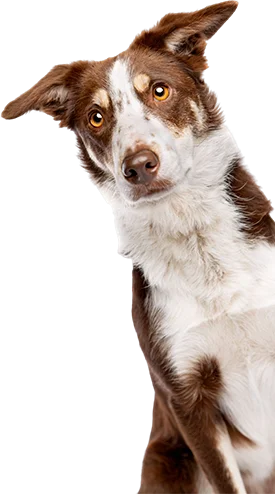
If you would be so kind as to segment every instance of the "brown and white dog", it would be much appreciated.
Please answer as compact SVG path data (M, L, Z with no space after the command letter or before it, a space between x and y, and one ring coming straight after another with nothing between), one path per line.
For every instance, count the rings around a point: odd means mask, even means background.
M133 319L142 349L147 360L155 391L155 399L152 430L143 465L140 493L176 494L183 493L275 493L275 226L270 216L271 206L242 163L237 145L225 126L214 95L205 84L202 73L207 66L204 54L206 43L237 9L237 1L227 1L193 13L167 14L154 28L139 35L125 52L116 57L100 62L81 61L55 67L29 91L7 105L2 115L6 119L16 118L33 109L44 111L75 132L83 163L113 208L122 254L133 260Z

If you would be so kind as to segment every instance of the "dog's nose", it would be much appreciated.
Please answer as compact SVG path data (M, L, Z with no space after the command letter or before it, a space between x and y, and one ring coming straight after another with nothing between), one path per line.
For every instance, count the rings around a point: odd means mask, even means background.
M125 158L122 165L122 172L126 180L133 184L150 184L154 180L157 175L159 167L159 161L157 156L150 150L143 149Z

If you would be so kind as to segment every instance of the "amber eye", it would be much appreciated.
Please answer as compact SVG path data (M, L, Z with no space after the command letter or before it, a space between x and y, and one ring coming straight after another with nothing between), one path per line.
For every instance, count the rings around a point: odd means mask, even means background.
M93 127L98 128L102 126L104 121L104 119L102 115L99 111L94 111L90 116L90 120L89 118L90 123Z
M169 90L167 86L162 85L158 85L154 87L153 91L153 95L155 99L159 101L163 101L167 99L169 95Z

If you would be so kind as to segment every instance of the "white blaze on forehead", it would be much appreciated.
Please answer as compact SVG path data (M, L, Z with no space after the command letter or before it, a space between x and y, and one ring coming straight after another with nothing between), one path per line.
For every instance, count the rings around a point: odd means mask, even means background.
M110 75L110 91L112 99L114 105L118 105L116 109L120 113L127 107L132 109L134 111L138 111L143 114L143 108L134 91L133 84L130 73L129 67L126 60L122 60L118 59L114 64L111 70Z
M147 74L143 73L138 75L134 78L134 85L138 92L144 92L148 87L150 83L150 78Z
M144 146L149 146L150 126L145 117L145 109L135 92L133 82L130 71L129 63L125 60L117 59L110 72L109 80L110 90L110 95L116 116L116 124L113 133L113 143L112 150L115 167L119 167L121 162L124 158L126 151L130 149L134 149L138 142L144 144Z
M97 105L103 108L107 109L109 106L110 102L108 94L106 90L104 89L98 89L93 96L93 102Z

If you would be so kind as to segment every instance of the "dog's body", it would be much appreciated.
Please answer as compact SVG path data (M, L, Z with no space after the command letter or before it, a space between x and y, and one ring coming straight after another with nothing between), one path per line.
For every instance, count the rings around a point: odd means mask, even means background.
M275 364L274 359L275 337L275 308L274 304L275 282L275 248L264 241L252 243L241 238L238 227L239 219L235 206L227 202L223 180L221 187L211 190L194 188L193 193L183 188L180 201L156 205L155 210L143 217L128 216L126 247L136 265L141 265L148 285L146 297L155 326L149 339L154 338L165 352L166 363L184 383L180 392L191 417L196 408L211 406L218 408L229 433L234 450L230 452L227 434L219 438L221 451L225 449L229 467L237 485L238 473L234 478L235 458L248 486L252 486L252 492L264 492L262 484L274 474L275 454L275 432L274 421L275 399ZM224 129L208 138L212 153L210 163L214 165L216 157L223 155L221 161L225 166L225 171L231 162L226 160L227 147L217 149L216 145L228 138L228 132ZM200 427L208 427L209 416L199 416L198 430L194 430L192 439L207 443L209 449L213 448L215 439L210 432L208 437L201 436ZM157 465L155 450L163 452L163 442L159 436L159 427L156 431L157 441L150 442L148 456L152 455ZM182 483L177 486L178 490L157 490L154 492L190 492ZM208 143L204 141L198 147L198 154L205 158L204 150ZM154 342L147 358L150 362L156 350ZM225 478L221 477L220 492L233 492L222 487ZM275 492L275 486L268 484L267 492ZM126 216L122 216L125 224L117 230L125 232ZM134 310L134 314L139 311L140 301ZM204 484L199 492L207 492ZM203 209L199 215L198 201ZM163 358L157 352L157 362ZM217 184L221 180L217 171ZM244 492L239 482L239 492ZM220 473L217 461L218 478ZM203 159L201 165L207 165Z
M152 30L142 33L122 55L102 62L82 62L56 67L33 88L6 107L3 114L4 118L14 118L32 109L45 111L76 132L83 162L113 208L120 242L120 253L133 259L133 318L143 352L147 360L156 394L152 432L144 460L140 493L267 493L275 492L275 226L270 216L271 206L242 164L239 149L224 124L214 96L203 82L202 73L206 66L204 55L205 43L233 13L237 6L236 2L225 2L192 14L169 14Z

